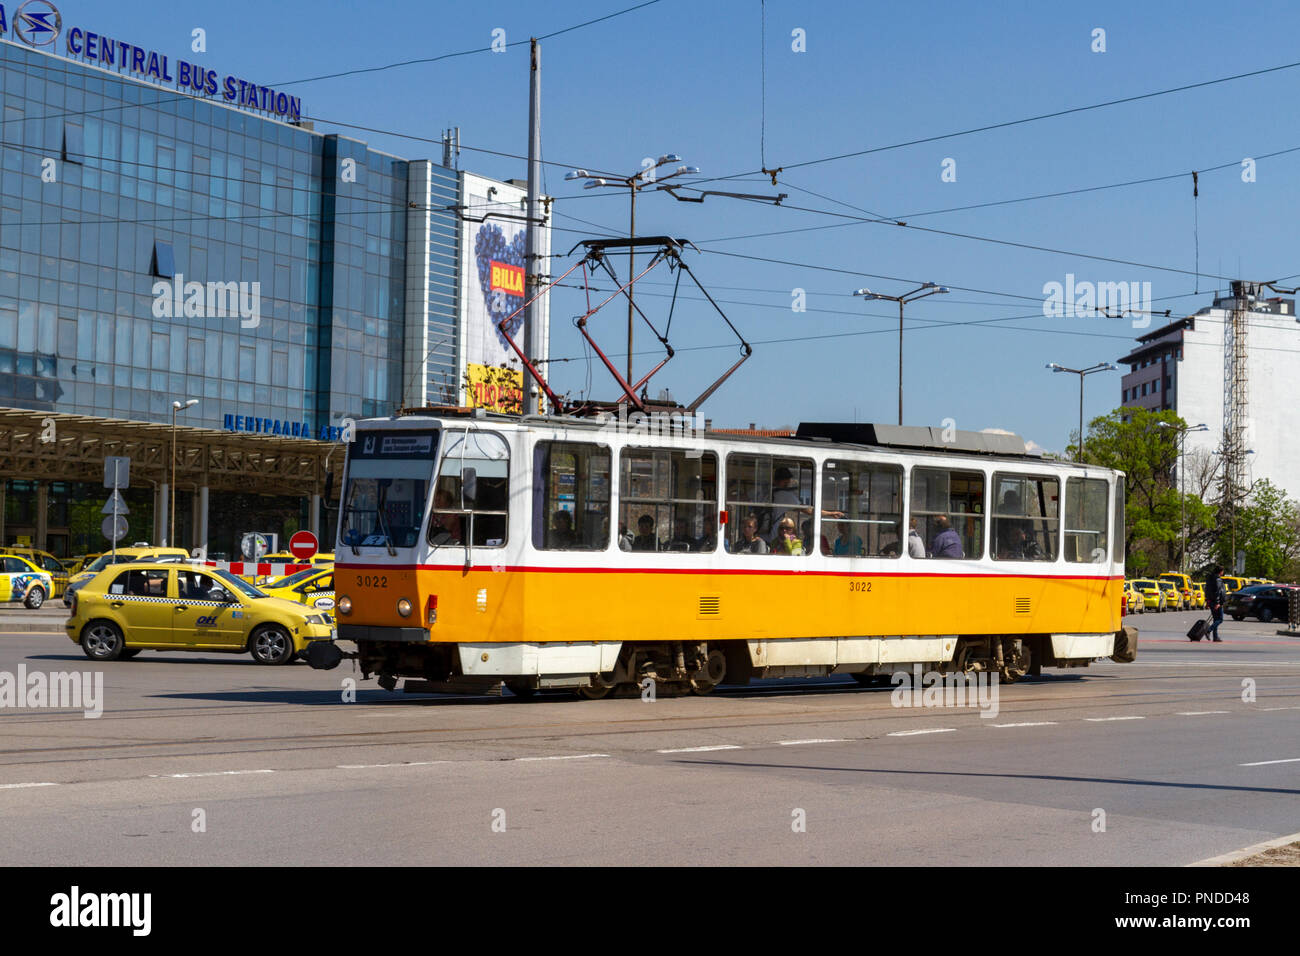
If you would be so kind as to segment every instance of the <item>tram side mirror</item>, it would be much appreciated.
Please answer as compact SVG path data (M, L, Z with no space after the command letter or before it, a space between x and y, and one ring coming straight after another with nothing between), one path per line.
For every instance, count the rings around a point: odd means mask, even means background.
M461 473L462 498L465 503L472 504L476 499L476 469L472 467L463 467Z

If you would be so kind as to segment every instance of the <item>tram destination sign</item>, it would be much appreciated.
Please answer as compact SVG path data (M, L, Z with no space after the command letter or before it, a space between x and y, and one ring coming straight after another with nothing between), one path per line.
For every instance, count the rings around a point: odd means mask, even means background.
M174 88L181 92L205 98L218 98L231 105L268 114L288 122L300 122L302 114L301 99L232 74L222 74L205 66L155 51L114 37L77 26L65 26L60 10L48 0L26 0L19 4L0 5L0 36L45 52L55 52L61 44L65 56L71 59ZM195 52L206 52L206 38L192 35Z

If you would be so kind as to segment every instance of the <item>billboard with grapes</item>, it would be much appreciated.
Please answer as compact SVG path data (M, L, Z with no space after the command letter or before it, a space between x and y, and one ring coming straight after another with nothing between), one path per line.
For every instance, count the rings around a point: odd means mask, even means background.
M461 309L460 340L462 404L480 404L471 400L470 365L521 370L520 361L497 326L502 320L518 312L506 325L510 335L522 348L526 348L523 325L526 264L526 189L466 173L462 192L463 215L461 253ZM545 358L548 350L548 300L544 295L537 305L541 327L541 356ZM541 228L539 254L549 254L549 228Z

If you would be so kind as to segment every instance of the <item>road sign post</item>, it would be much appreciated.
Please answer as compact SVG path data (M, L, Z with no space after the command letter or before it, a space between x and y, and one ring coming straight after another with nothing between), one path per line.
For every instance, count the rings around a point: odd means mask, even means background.
M112 489L113 494L104 507L104 513L111 515L104 522L101 529L106 537L111 539L113 561L116 562L116 545L118 540L126 534L127 522L121 515L129 512L120 493L121 488L129 488L129 474L130 458L123 456L106 456L104 460L104 487Z

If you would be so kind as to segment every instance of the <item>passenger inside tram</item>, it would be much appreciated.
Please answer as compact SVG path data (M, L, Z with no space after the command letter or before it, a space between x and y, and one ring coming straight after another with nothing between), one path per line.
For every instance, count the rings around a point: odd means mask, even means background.
M767 543L758 534L758 521L756 516L751 514L743 519L740 525L741 533L732 550L736 553L767 554L769 550Z
M792 515L788 511L777 523L776 528L777 534L771 546L771 553L778 555L804 555L803 543L797 533L795 521Z
M557 549L574 549L577 545L577 538L573 529L573 516L566 510L557 510L552 517L552 524L549 547Z
M632 540L631 551L658 551L658 543L655 533L655 522L653 516L649 514L642 514L637 521L638 534Z

